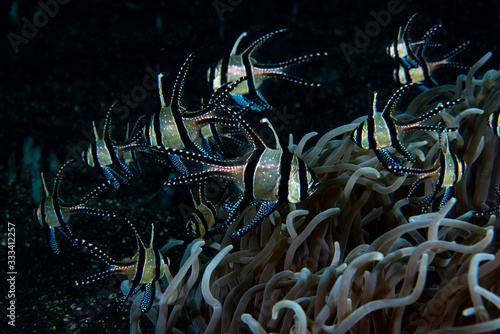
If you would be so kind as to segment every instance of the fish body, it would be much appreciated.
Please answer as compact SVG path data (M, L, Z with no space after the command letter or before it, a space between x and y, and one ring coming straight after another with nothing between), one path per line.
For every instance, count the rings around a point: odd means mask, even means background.
M254 150L241 158L220 160L195 154L190 151L159 148L161 152L177 156L186 162L186 166L190 169L189 173L168 181L166 185L173 185L191 182L204 182L208 179L215 178L221 178L232 184L237 190L234 201L226 202L224 206L228 212L228 216L222 225L210 230L215 233L222 233L242 215L246 209L252 206L256 206L256 213L250 224L246 225L232 233L231 238L238 238L243 236L270 214L282 203L297 203L303 200L315 192L319 185L319 180L313 171L299 158L287 150L282 150L282 145L273 127L267 119L260 120L270 127L275 136L276 147L271 147L265 144L244 120L240 118L249 132L255 146Z
M455 56L464 51L470 42L468 41L463 43L440 58L432 59L426 55L427 48L441 46L441 44L431 41L432 36L443 26L439 23L430 29L418 40L414 40L410 38L410 31L414 17L419 13L415 13L407 22L405 26L399 28L398 35L395 41L387 48L387 52L390 57L398 60L398 65L393 74L396 81L403 85L411 83L419 83L422 87L431 86L436 86L438 83L435 77L435 71L440 68L449 67L460 69L467 69L470 67L460 62L451 61Z
M286 29L280 29L262 36L253 42L242 52L238 53L239 46L242 40L247 36L246 32L242 33L235 42L229 55L221 59L212 67L207 71L207 79L209 83L215 91L226 83L235 81L244 76L249 79L243 82L230 93L234 101L242 107L248 106L251 102L256 100L258 102L252 105L252 109L259 111L273 108L265 99L260 89L263 82L272 78L278 78L299 84L310 86L321 86L321 84L308 81L308 80L290 74L290 70L292 65L303 63L318 57L328 56L327 52L319 53L313 53L277 63L271 64L264 64L257 61L253 55L256 50L266 41L275 36L288 30Z

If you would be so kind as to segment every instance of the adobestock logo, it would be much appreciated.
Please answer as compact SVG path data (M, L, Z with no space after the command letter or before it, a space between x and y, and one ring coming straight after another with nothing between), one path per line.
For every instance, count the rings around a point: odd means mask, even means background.
M212 4L221 22L224 21L224 13L227 12L231 12L244 1L242 0L213 0Z
M71 0L48 0L46 1L39 1L37 5L41 8L35 12L31 20L24 16L21 19L22 25L20 33L19 35L11 31L7 34L7 38L16 55L20 50L20 46L28 43L39 34L39 30L47 25L51 18L53 18L59 13L60 5L68 4Z
M370 44L371 40L379 35L383 28L387 27L390 23L393 15L399 14L403 9L399 0L390 0L387 4L387 9L384 9L377 12L372 10L368 13L375 19L366 23L363 30L357 26L354 27L355 35L353 39L353 45L345 42L341 42L339 46L347 62L350 63L354 54L358 54Z

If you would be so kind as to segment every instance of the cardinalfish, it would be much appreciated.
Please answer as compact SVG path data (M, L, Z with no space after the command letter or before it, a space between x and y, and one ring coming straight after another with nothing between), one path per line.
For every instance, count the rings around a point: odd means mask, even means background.
M182 94L189 68L197 52L192 52L184 62L176 78L169 105L164 95L163 82L164 77L161 73L158 77L161 110L150 117L142 131L146 143L143 147L149 154L152 147L161 146L167 148L185 149L208 156L216 156L225 151L225 142L235 141L234 146L240 146L238 139L244 137L243 129L238 129L239 124L233 116L231 111L224 104L230 93L234 89L247 78L238 78L235 83L230 82L223 85L214 92L208 102L199 110L190 110L182 104ZM170 156L165 162L181 173L185 168L176 157ZM231 128L229 132L222 129Z
M236 103L245 108L253 99L257 99L258 103L254 104L253 109L256 110L273 109L273 107L267 102L259 89L264 81L271 78L278 78L299 84L310 86L321 86L320 83L311 82L296 76L290 74L289 72L292 65L308 62L312 59L319 57L328 56L327 52L317 53L313 53L277 63L273 64L263 64L258 62L253 56L254 52L265 42L276 35L287 31L287 29L282 29L267 34L259 38L253 42L241 53L237 53L240 44L243 38L247 36L246 32L242 33L236 41L229 55L219 60L216 65L208 69L207 75L207 79L209 83L215 91L226 83L235 81L244 76L248 79L231 92L231 96Z
M190 218L186 224L188 234L194 237L202 237L212 228L221 221L219 214L224 204L231 196L227 182L225 183L220 182L214 183L216 187L215 192L215 196L208 196L206 189L206 187L211 185L207 182L201 182L199 185L197 190L191 188L191 195L195 209L192 213Z
M130 289L127 294L122 300L123 303L140 290L141 285L145 285L145 294L140 306L141 312L148 313L152 306L156 296L156 284L165 274L165 267L169 268L169 258L164 259L163 255L159 249L154 245L154 223L152 226L151 237L149 247L146 247L134 226L128 219L126 219L129 225L133 230L137 243L137 251L133 257L127 261L117 261L108 256L105 252L89 242L82 239L75 239L75 244L80 244L88 248L91 254L103 261L109 266L108 270L99 273L88 277L84 280L75 282L76 286L92 283L96 281L107 277L113 274L123 274L127 276L131 283Z
M417 204L422 206L422 212L426 212L432 205L441 190L445 191L438 207L440 209L448 202L452 195L451 192L456 183L460 181L465 171L467 166L466 162L462 160L455 154L450 151L447 132L443 129L439 136L439 140L440 150L439 157L431 167L426 169L405 167L397 165L391 165L389 170L395 174L400 175L416 175L417 179L410 189L407 197L410 197L419 184L423 181L433 180L437 181L431 194L421 199Z
M436 25L427 31L420 39L415 41L410 38L410 32L413 19L418 13L415 13L408 21L404 27L399 28L397 39L387 48L387 53L393 58L397 59L399 63L398 67L394 72L394 79L403 85L409 83L419 83L423 85L438 85L433 73L438 69L444 67L450 67L460 69L468 69L469 67L459 62L456 62L451 60L460 53L465 50L470 41L465 42L453 50L438 59L431 59L425 54L428 47L437 47L442 44L430 41L434 34L441 28L441 24Z
M102 135L99 134L95 122L93 122L93 129L95 138L94 142L90 144L88 149L82 152L82 159L91 167L98 167L103 177L112 185L114 189L118 189L121 184L129 184L130 180L134 178L133 172L136 168L135 152L129 152L137 147L136 142L141 136L141 132L136 132L132 138L125 138L132 143L119 145L111 139L111 133L111 118L112 110L116 102L109 108L106 116ZM127 133L127 136L131 135Z
M260 223L283 203L299 203L314 193L319 186L319 181L315 173L296 155L285 149L270 122L265 118L260 122L267 124L273 132L276 144L275 148L269 147L241 117L240 120L250 135L250 139L255 149L250 153L238 159L215 159L184 150L169 149L158 147L159 151L165 154L174 155L186 161L190 168L189 173L168 181L165 185L174 185L195 182L201 183L208 179L220 178L232 184L238 193L233 201L223 203L224 207L228 212L228 216L222 225L211 229L211 233L223 233L227 231L228 227L240 218L248 207L255 206L257 211L251 222L231 234L231 238L241 238Z
M407 160L414 163L417 162L404 145L401 140L402 134L411 131L421 130L426 131L442 132L441 128L435 126L423 124L423 122L440 113L463 101L462 99L452 100L440 105L417 118L409 121L399 121L393 116L397 103L404 92L414 83L402 86L394 93L385 106L382 112L377 112L377 92L374 93L373 103L370 114L367 120L363 121L351 134L351 140L361 148L373 150L379 160L385 168L394 173L396 173L400 170L392 167L400 164L400 159L391 154L388 150L389 146L393 148Z
M61 166L54 180L52 191L49 190L43 172L41 178L45 194L35 211L35 215L38 221L45 231L47 238L48 246L54 254L59 254L59 248L56 239L55 230L57 230L68 239L73 239L73 234L68 224L70 217L78 213L82 213L107 217L115 217L114 213L87 207L87 203L109 187L107 183L100 185L78 201L69 204L62 201L59 196L59 189L65 170L70 164L76 160L70 160Z
M128 169L135 175L141 175L142 171L137 158L136 149L126 149L127 145L121 146L116 145L119 149L118 154L119 152L118 159L123 162ZM128 122L126 132L124 143L137 141L136 137L143 135L142 134L141 130L138 126L145 117L143 114L136 122L132 129L130 129L130 125Z

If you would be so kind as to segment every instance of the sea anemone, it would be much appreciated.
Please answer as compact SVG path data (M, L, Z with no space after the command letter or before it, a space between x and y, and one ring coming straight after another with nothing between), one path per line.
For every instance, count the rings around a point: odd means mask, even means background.
M308 134L295 145L291 135L289 149L311 166L323 182L317 192L298 205L284 205L254 230L238 240L230 239L231 233L251 220L252 208L239 222L230 226L226 234L210 240L195 239L187 248L177 274L173 278L167 268L163 283L157 285L157 299L147 317L155 324L157 333L176 332L176 325L202 333L346 333L390 332L415 333L475 333L493 331L500 328L499 243L495 238L500 222L496 216L476 217L473 213L495 205L494 185L500 184L500 141L488 127L488 118L500 105L500 72L491 69L478 78L478 73L490 57L489 52L471 68L468 74L458 76L456 85L441 85L418 94L397 117L410 120L446 101L461 98L465 101L430 119L428 123L458 130L448 132L451 149L468 165L461 179L453 188L454 197L438 210L422 214L418 199L433 192L434 184L430 181L407 197L414 176L396 176L384 170L373 152L355 146L348 136L365 117L327 132L309 149L304 149L315 133ZM439 150L439 133L416 131L404 136L403 140L423 169L436 162ZM131 333L139 333L141 294L133 297L130 321Z

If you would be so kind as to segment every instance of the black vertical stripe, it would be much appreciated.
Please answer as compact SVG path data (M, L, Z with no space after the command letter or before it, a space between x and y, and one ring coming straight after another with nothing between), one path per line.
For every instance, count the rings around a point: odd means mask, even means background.
M243 184L244 190L243 189L244 198L250 198L255 199L253 193L254 189L254 185L256 181L254 178L255 176L255 171L260 158L263 152L254 152L249 159L245 168L243 180Z
M215 74L217 67L218 63L216 63L216 64L212 66L210 70L210 74L208 80L210 85L213 87L215 78Z
M158 280L160 279L160 275L161 267L160 269L161 263L161 259L160 254L158 249L154 248L153 249L155 256L155 277L153 280L153 282ZM154 290L153 291L154 293Z
M500 131L499 127L500 117L500 110L496 110L493 114L492 117L492 129L495 134L500 137Z
M153 116L153 129L156 139L157 145L159 145L163 146L163 139L160 127L160 117L161 111L156 113Z
M298 164L299 170L299 177L300 195L300 199L301 201L307 198L308 191L307 172L307 167L302 159L298 159L299 165Z
M210 227L209 226L207 221L203 214L199 211L198 210L199 214L197 212L196 216L198 217L197 222L197 227L196 225L196 227L198 231L198 235L201 236L201 230L200 226L198 226L200 224L203 226L205 231L208 231Z
M375 124L374 116L375 115L371 114L368 119L367 122L367 129L368 143L369 143L368 147L371 149L378 149L378 146L376 141ZM375 113L375 111L372 112Z
M403 62L402 67L404 70L405 84L408 84L414 82L414 81L411 75L408 67L407 67Z
M53 194L52 198L51 199L53 207L54 212L57 218L58 223L60 228L63 230L65 235L70 236L72 235L71 230L70 232L69 228L64 220L62 213L62 210L60 206L59 201L57 197L57 194ZM46 223L48 227L48 223L46 222Z
M138 259L136 264L136 270L132 283L131 288L130 286L131 291L135 289L140 283L142 279L142 277L144 273L146 261L145 257L146 257L144 246L140 242L139 248L139 252Z
M363 122L357 129L356 138L356 143L361 147L362 147L363 135L363 128L368 125L367 124Z
M253 75L252 66L250 62L250 52L246 52L242 54L242 57L243 65L245 69L245 76L247 77L247 81L246 81L248 88L248 93L253 95L257 94L256 89L254 83L254 79Z
M290 177L291 167L293 156L294 155L285 148L281 155L280 160L280 176L278 190L278 204L282 202L287 200L289 192L289 183ZM280 143L277 144L280 145Z
M434 82L434 81L431 76L430 69L427 63L425 61L421 66L422 69L424 74L424 82Z
M90 147L91 149L92 161L93 159L94 166L96 166L100 165L98 158L97 151L97 135L95 135L96 137L94 143L91 143Z
M114 148L111 141L109 134L105 132L103 132L103 141L105 145L105 147L111 158L112 164L115 165L119 165L119 162L118 157ZM108 130L106 129L102 130L104 131Z
M394 122L391 117L390 113L388 112L384 112L382 116L383 120L384 120L385 124L389 131L391 145L398 151L400 152L402 149L400 143L398 139L398 134L396 126Z

